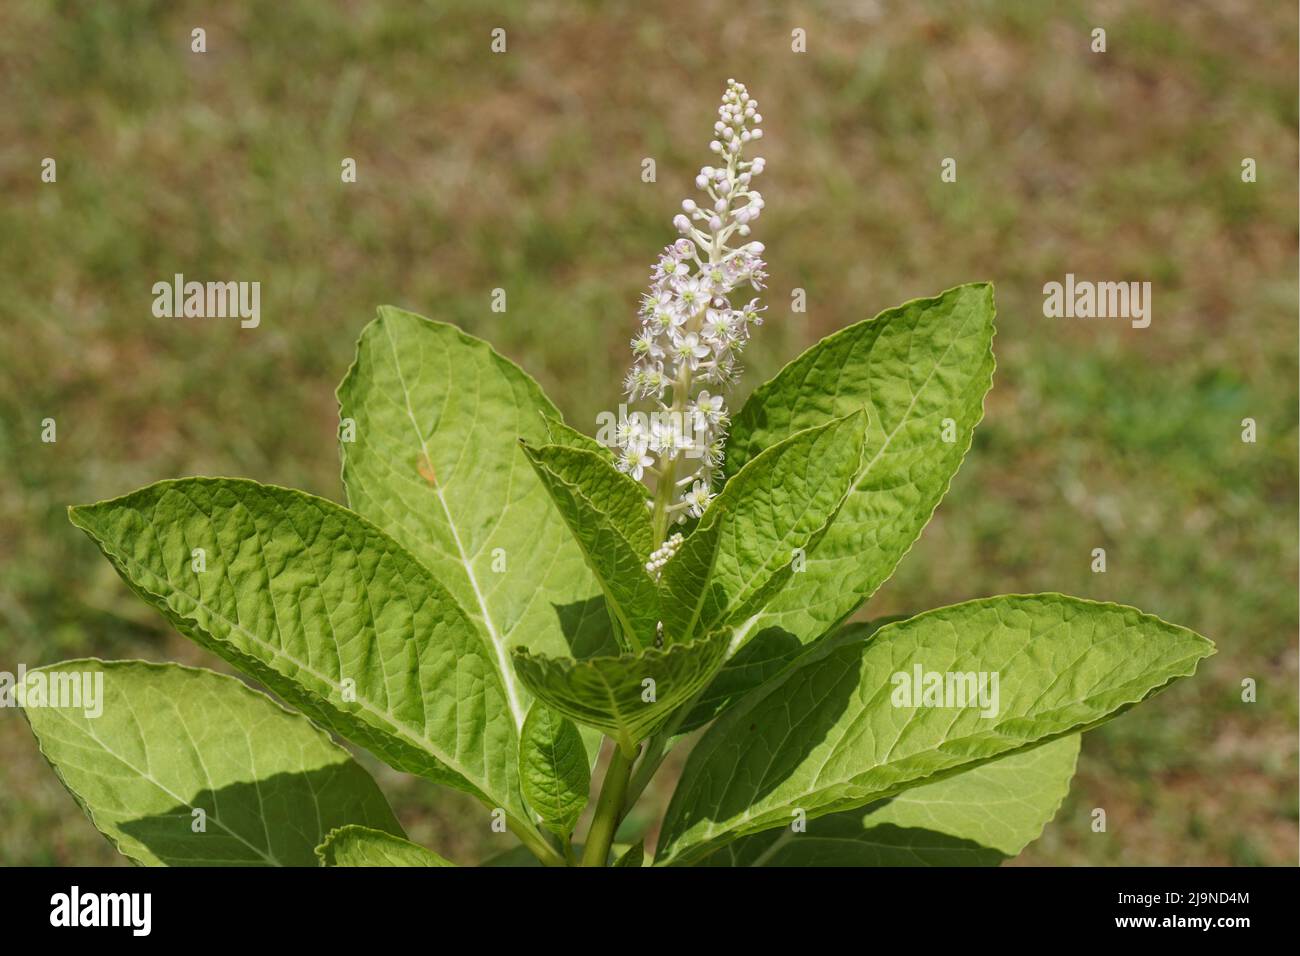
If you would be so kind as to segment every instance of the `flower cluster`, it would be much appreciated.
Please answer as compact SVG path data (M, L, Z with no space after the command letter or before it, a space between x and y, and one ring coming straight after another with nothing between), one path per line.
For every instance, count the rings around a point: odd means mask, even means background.
M745 287L762 290L766 277L762 243L747 240L764 207L763 196L752 186L765 167L763 158L744 159L746 146L762 137L758 104L743 85L729 79L710 148L720 158L701 169L695 183L708 199L704 204L688 198L673 221L681 237L664 249L652 270L650 290L643 296L640 312L641 329L630 343L635 361L624 383L630 401L653 400L658 412L647 427L633 420L620 428L617 438L619 468L640 480L650 472L659 491L671 486L671 499L660 497L665 510L679 519L701 515L712 495L714 479L721 465L728 415L722 395L714 393L733 383L740 373L738 358L763 310L756 298L733 305L733 294Z

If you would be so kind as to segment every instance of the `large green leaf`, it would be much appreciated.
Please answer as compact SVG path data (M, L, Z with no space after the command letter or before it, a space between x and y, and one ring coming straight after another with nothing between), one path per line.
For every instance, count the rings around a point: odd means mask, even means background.
M624 638L625 650L654 645L660 616L658 588L644 567L654 544L645 486L617 470L607 457L591 450L559 445L520 446L563 517L604 592L609 612Z
M685 644L674 644L664 648L652 647L638 653L585 659L555 658L516 648L513 661L520 678L528 689L558 712L579 723L599 729L618 743L625 753L631 754L640 740L662 727L675 709L695 696L716 672L726 650L725 640L699 640Z
M96 827L127 857L144 865L257 865L316 866L314 849L331 829L355 822L398 835L402 832L377 785L350 755L304 717L291 712L232 677L180 665L84 659L68 661L35 670L51 687L56 679L101 682L102 696L95 708L50 706L59 702L49 695L39 704L30 699L24 711L45 757Z
M995 312L992 286L982 283L959 286L933 298L918 299L841 330L814 345L770 381L756 389L734 420L727 446L726 475L736 475L763 450L797 432L866 407L869 416L862 463L849 495L830 527L811 551L797 587L786 588L737 635L741 642L766 630L780 629L805 644L828 632L861 605L889 576L929 520L969 448L995 365L991 348ZM951 419L951 434L945 435L946 420Z
M192 478L160 482L118 499L70 509L71 520L93 538L129 585L185 634L255 678L325 726L373 751L393 766L475 794L521 821L528 819L518 789L516 728L510 717L492 648L450 594L399 544L358 515L322 498L245 480ZM194 571L193 550L203 548L205 571Z
M829 640L715 721L691 753L667 812L657 861L689 862L738 837L790 823L798 810L812 818L865 805L998 757L1092 727L1193 671L1198 661L1213 652L1213 644L1197 634L1127 607L1051 594L986 598L928 612L885 626L865 641L849 630L847 638ZM898 675L913 675L918 667L924 673L997 675L997 708L921 706L896 698Z
M520 774L524 796L532 810L540 816L545 827L565 837L572 833L588 801L591 779L589 757L581 734L572 721L555 713L542 702L534 702L523 726L520 751Z
M663 569L665 631L676 640L686 640L695 633L705 634L754 612L780 588L803 589L804 572L796 572L796 549L808 552L834 519L860 467L866 424L866 413L861 410L793 435L754 457L709 505L699 524Z
M615 650L603 600L579 549L517 445L518 439L544 445L561 415L527 374L481 341L452 326L384 306L359 338L356 360L338 389L341 418L355 421L355 441L342 443L343 475L351 507L380 526L413 553L451 593L488 636L516 729L521 728L530 701L509 667L509 648L524 645L549 653L582 656Z
M321 865L329 867L452 867L456 865L423 846L385 832L357 825L350 825L332 831L315 851Z
M1081 738L1076 734L984 764L937 782L918 786L865 808L828 815L809 821L805 832L796 832L789 825L744 837L704 858L705 866L991 866L1015 856L1037 837L1062 804L1074 772Z

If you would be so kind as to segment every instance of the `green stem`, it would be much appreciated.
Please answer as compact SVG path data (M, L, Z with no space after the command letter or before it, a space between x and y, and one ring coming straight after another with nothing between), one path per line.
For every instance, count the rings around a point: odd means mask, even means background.
M643 757L637 765L630 783L626 801L628 806L634 804L640 797L671 749L672 739L686 718L693 710L706 688L696 693L691 699L679 707L666 725L658 732L652 736L644 747Z
M582 867L602 867L606 865L609 851L618 825L622 817L635 751L631 757L625 755L621 747L615 745L605 774L593 819L588 831L581 862Z
M665 463L657 483L652 521L654 548L658 549L666 539L668 522L668 507L672 502L676 472L676 458L670 458Z
M658 769L667 753L669 737L661 732L652 736L646 745L644 753L631 778L625 800L626 807L633 805L640 797Z

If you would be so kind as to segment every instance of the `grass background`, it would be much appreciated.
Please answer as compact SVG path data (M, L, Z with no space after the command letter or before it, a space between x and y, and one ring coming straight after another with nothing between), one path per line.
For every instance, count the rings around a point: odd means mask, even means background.
M580 427L616 403L638 294L699 164L726 77L741 78L763 105L768 209L755 235L768 245L770 317L747 353L747 390L817 338L893 304L975 279L997 282L999 371L975 445L935 520L866 613L910 611L990 593L1053 590L1134 604L1214 638L1220 651L1190 680L1086 737L1078 776L1062 812L1020 861L1037 864L1295 864L1297 860L1297 26L1295 9L1267 0L954 4L849 0L820 3L399 3L4 2L0 11L0 670L83 654L214 663L140 604L64 514L67 505L116 495L158 479L189 474L244 475L341 499L333 391L376 304L389 302L464 326L524 365ZM20 716L0 711L0 863L112 863L116 859L42 762ZM497 847L473 801L376 767L411 835L466 863ZM1152 327L1043 318L1042 285L1065 276L1154 283ZM151 285L173 275L262 282L262 324L153 318ZM1108 573L1089 572L1091 548L1107 548ZM357 159L359 182L340 184L342 157ZM207 54L189 52L192 27L207 29ZM508 53L488 51L493 27L507 29ZM58 160L57 184L39 182L44 156ZM39 442L42 418L57 419L57 444ZM790 313L792 288L807 289L808 312ZM939 164L957 158L958 182L940 183ZM790 52L792 28L807 30L808 53ZM1107 833L1090 832L1092 808L1107 809ZM494 287L508 290L508 312L489 311ZM1108 30L1107 53L1088 49L1095 26ZM1241 158L1257 160L1258 182L1240 181ZM641 182L642 158L656 159L658 183ZM1258 442L1240 441L1242 418L1258 422ZM1240 701L1246 677L1258 682L1258 702Z

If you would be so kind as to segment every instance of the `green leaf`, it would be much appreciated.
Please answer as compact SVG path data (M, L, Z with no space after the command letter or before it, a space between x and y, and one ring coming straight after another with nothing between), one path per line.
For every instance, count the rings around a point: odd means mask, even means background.
M588 753L578 728L569 720L555 713L543 704L535 702L530 709L523 728L520 750L520 775L525 799L547 829L563 836L571 834L587 804L591 781Z
M639 868L644 866L644 840L638 840L619 856L612 865L616 868Z
M784 632L774 629L755 636L730 659L695 702L676 730L677 734L687 734L710 722L740 699L772 678L808 649Z
M426 848L394 835L366 827L350 825L332 831L315 851L321 865L329 867L452 867L456 865Z
M399 835L401 830L376 784L349 754L310 722L229 676L173 664L83 659L67 661L27 672L29 686L37 674L49 688L73 678L84 688L100 685L96 706L60 707L51 692L38 704L29 694L24 712L45 758L99 831L125 856L143 865L315 866L314 848L333 829L354 822Z
M334 503L299 492L245 480L192 478L157 483L118 499L70 509L70 519L92 537L132 589L186 635L250 675L322 725L369 749L395 767L474 794L523 822L528 819L517 785L517 738L490 645L454 600L404 548L370 523ZM195 549L203 549L205 571L195 571Z
M820 341L753 393L734 420L726 451L726 475L736 475L763 450L795 433L866 406L869 414L861 467L848 496L830 527L808 554L807 565L794 586L785 589L737 636L740 642L767 629L778 628L806 644L834 628L865 601L889 576L928 522L970 446L995 367L991 348L995 311L991 284L963 285L932 298L917 299L842 330ZM952 419L953 442L943 441L946 419Z
M356 360L338 389L341 418L355 420L355 441L342 443L343 475L351 507L389 533L433 573L488 637L516 730L522 726L530 701L509 667L509 648L522 645L550 653L580 656L616 651L600 592L566 526L516 445L520 437L537 445L551 441L547 419L560 420L560 413L527 374L481 341L452 326L384 306L359 338Z
M772 594L800 575L794 572L796 549L808 552L835 517L859 469L866 426L866 413L862 410L800 432L759 454L732 479L708 507L700 523L662 570L664 629L675 640L687 640L695 634L706 634L757 611Z
M871 803L999 757L1095 726L1194 670L1198 661L1213 652L1213 645L1201 636L1130 608L1052 594L986 598L928 612L885 626L865 641L854 634L826 641L713 724L692 751L666 815L658 861L689 862L740 836L789 824L798 810L813 818ZM996 707L915 706L899 696L902 675L913 676L918 668L925 673L997 675Z
M1076 767L1082 735L1073 734L984 764L936 782L905 790L891 799L867 808L865 823L870 828L892 826L909 830L924 829L977 844L1007 858L1014 857L1040 836L1065 799Z
M612 463L615 459L611 449L600 443L597 439L590 437L555 418L543 416L547 434L546 444L557 445L594 452Z
M601 730L630 755L639 741L662 727L675 709L693 697L706 685L720 664L726 648L725 640L701 640L686 644L675 644L665 648L652 647L637 653L584 659L554 658L520 649L514 650L514 664L521 681L538 698L572 720Z
M706 614L716 616L718 604L726 601L725 594L719 593L712 599L710 590L714 577L714 571L728 522L721 519L722 510L713 511L713 521L699 523L684 538L677 551L660 570L658 585L663 644L669 645L688 642L697 634L704 634L707 626Z
M687 734L708 723L743 697L774 677L803 654L811 652L812 648L801 644L786 632L773 628L756 635L728 662L694 703L690 711L675 728L675 734ZM905 619L905 615L880 617L869 622L853 622L840 629L840 637L845 639L850 631L859 639L865 639L886 624Z
M828 815L808 822L806 832L798 833L788 826L743 837L705 858L706 866L993 866L1020 853L1055 815L1067 793L1079 751L1080 735L1075 734L985 764L937 782L920 785L866 808Z
M608 610L625 639L625 650L651 646L655 642L660 614L657 585L644 568L653 546L653 531L646 503L646 489L595 451L555 445L535 447L520 445L578 543L586 561L604 590Z

